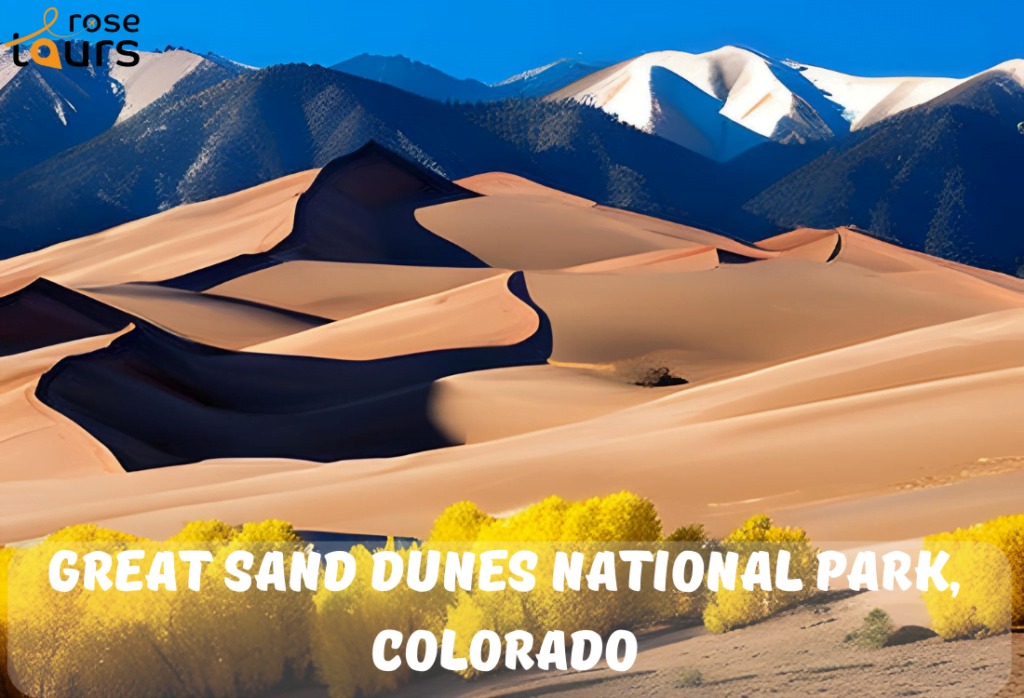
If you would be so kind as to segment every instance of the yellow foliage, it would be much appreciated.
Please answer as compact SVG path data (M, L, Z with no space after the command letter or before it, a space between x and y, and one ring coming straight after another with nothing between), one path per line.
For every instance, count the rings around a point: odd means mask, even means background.
M711 632L719 633L752 624L769 617L785 606L806 598L814 592L813 582L816 570L816 552L802 529L773 526L770 517L761 515L752 517L723 541L725 550L736 552L739 557L737 578L743 573L752 553L761 550L769 552L769 567L773 580L779 551L785 550L791 553L789 577L803 580L803 589L799 592L766 591L757 586L752 590L744 589L738 578L734 591L722 587L712 594L703 616L705 625Z
M138 542L144 539L125 533L99 527L94 524L81 524L66 527L44 539L46 543L76 542L81 543L91 542L108 543L121 543Z
M18 552L11 566L10 638L17 638L11 649L12 666L17 667L19 684L31 695L131 695L137 698L199 695L232 696L257 694L281 682L285 676L304 676L309 662L308 616L312 609L312 592L294 592L230 591L224 583L223 560L230 551L245 548L259 562L267 550L282 551L286 580L292 554L303 546L288 523L272 521L234 529L220 522L193 522L167 542L149 541L89 525L69 527L48 538L44 543ZM81 573L86 552L101 551L113 556L126 549L141 550L146 556L131 563L141 569L134 579L141 580L159 551L169 551L175 559L179 550L209 550L215 562L206 564L200 593L188 590L189 566L179 561L174 566L177 591L144 589L130 592L108 590L56 592L47 581L49 560L55 552L67 549L79 554L75 567Z
M617 565L620 591L590 590L584 580L580 591L557 591L550 585L554 570L555 551L584 553L586 573L597 552L639 547L635 543L648 543L652 553L661 541L663 533L661 523L651 502L628 491L578 502L568 502L554 495L509 517L493 520L480 528L472 551L478 555L488 550L507 549L512 542L515 550L531 550L539 556L538 568L532 571L539 582L528 595L508 588L500 592L460 592L448 614L447 629L456 631L456 650L465 653L474 634L481 629L490 629L502 636L513 630L525 630L540 639L548 630L558 629L568 634L585 629L605 635L616 629L631 627L672 615L671 597L653 589L650 577L654 573L651 565L641 593L626 589L623 564ZM470 666L463 674L473 677L477 672ZM618 542L631 543L627 546L613 545ZM454 517L447 511L441 518Z
M186 524L180 532L169 538L167 542L227 542L235 539L239 535L240 529L230 526L219 520L200 520Z
M932 551L933 557L942 550L951 556L943 570L944 578L960 582L959 594L954 598L949 591L941 592L931 586L923 595L935 631L947 639L979 637L1006 632L1011 626L1024 624L1024 515L1002 517L964 529L925 537L925 549Z
M371 655L373 640L384 629L398 630L407 638L413 631L421 629L431 631L439 638L444 625L446 609L454 595L446 591L440 583L428 592L416 592L403 583L387 593L373 589L371 583L373 562L372 553L363 546L357 546L350 551L356 561L356 575L351 585L343 591L333 593L322 586L313 599L316 612L312 630L313 659L320 677L327 685L332 698L350 698L354 696L371 696L397 688L409 680L410 671L406 665L393 672L382 672L374 666ZM396 551L392 539L383 550L398 553L407 567L410 552L419 548Z
M476 540L482 527L493 522L494 518L483 512L472 502L464 501L449 506L435 521L433 529L428 540L450 542L472 542Z

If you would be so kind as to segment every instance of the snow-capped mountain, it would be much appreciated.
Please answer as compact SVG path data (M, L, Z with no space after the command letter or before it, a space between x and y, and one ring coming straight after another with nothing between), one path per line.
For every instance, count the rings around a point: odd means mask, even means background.
M390 85L418 95L439 101L458 101L462 102L491 101L507 98L524 97L542 97L595 71L597 67L574 60L564 59L519 74L497 83L487 84L477 80L456 78L428 65L400 55L388 56L362 54L332 66L334 70Z
M1024 140L1019 125L1024 116L1024 60L1003 63L966 80L933 99L857 130L819 157L776 182L747 204L746 209L785 229L804 226L824 228L854 224L888 240L938 256L1024 277L1020 228L1019 196L1024 181L1019 164L1024 160Z
M827 140L849 128L840 115L838 106L824 99L820 92L793 67L749 50L728 46L701 55L669 50L649 53L602 70L551 94L548 99L572 99L596 106L641 130L661 136L716 160L727 160L752 147L768 140L802 143Z
M216 72L219 79L233 77L248 69L244 66L212 54L200 55L184 49L169 49L162 52L151 52L139 51L139 64L131 67L112 65L109 76L123 87L124 93L123 105L116 122L124 121L167 93L196 70L202 72Z
M826 97L842 107L844 116L851 124L851 130L862 129L906 110L933 100L975 77L997 71L1021 72L1024 61L1014 60L1003 63L972 77L960 79L940 77L862 77L845 74L819 67L791 62L791 66L801 71L804 77L821 90Z
M0 47L0 153L4 167L0 173L0 178L8 178L62 151L91 139L117 123L124 121L173 90L196 92L247 70L244 66L213 55L202 56L183 49L150 52L138 51L141 60L137 66L123 67L107 56L100 65L58 70L31 62L25 67L15 66L11 48ZM71 53L79 59L82 54L82 41L71 41ZM58 51L64 53L64 41L58 41Z

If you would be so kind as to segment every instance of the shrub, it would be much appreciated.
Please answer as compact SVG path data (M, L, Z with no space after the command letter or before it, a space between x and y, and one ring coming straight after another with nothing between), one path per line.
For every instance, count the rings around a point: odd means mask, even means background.
M698 669L688 668L681 671L676 683L676 688L685 688L698 687L703 684L703 679L702 674Z
M422 629L433 632L439 639L444 626L446 609L455 598L439 583L429 592L417 592L402 584L388 592L377 591L371 586L373 561L371 552L361 545L350 550L357 563L355 579L348 588L339 592L332 592L321 587L314 597L315 615L312 630L313 657L319 676L327 685L331 698L350 698L354 696L371 696L395 689L408 682L411 672L405 662L395 672L382 672L373 665L371 653L374 637L384 629L400 630L406 638L415 630ZM384 550L399 553L407 567L409 555L416 547L396 551L393 540L389 540Z
M492 549L505 549L510 542L518 549L530 549L538 554L539 564L533 573L539 581L532 593L523 594L510 589L500 592L459 592L448 612L446 627L457 632L457 651L466 652L474 634L481 629L491 629L501 635L517 629L527 630L539 640L548 630L561 629L568 635L578 630L587 629L605 635L618 628L632 627L674 615L671 605L672 597L653 590L650 577L645 581L641 593L622 588L617 592L588 590L585 581L580 591L557 592L549 583L554 571L554 551L581 552L585 555L584 571L588 570L596 551L617 549L616 542L649 543L652 550L662 542L662 525L651 502L628 491L578 502L568 502L558 497L550 497L516 514L482 525L472 549L476 554ZM471 666L464 674L472 677L476 672ZM441 519L454 518L447 511ZM625 580L621 570L617 579Z
M713 593L704 613L704 624L711 632L720 633L752 624L769 617L789 604L803 600L813 593L816 570L816 552L802 529L774 526L768 516L760 515L750 519L723 541L725 550L735 552L739 555L738 576L742 574L752 553L761 550L769 551L770 567L773 580L779 551L786 550L791 553L789 577L802 580L804 586L800 592L786 592L775 589L767 592L756 586L752 591L744 589L738 577L734 591L722 588Z
M875 608L865 617L861 627L857 630L850 633L844 638L844 642L851 643L867 649L879 649L883 647L895 630L895 626L889 614L879 608Z
M1024 514L999 518L967 528L925 537L925 548L934 552L945 551L951 556L943 571L944 578L960 582L959 594L954 598L949 591L941 592L930 585L924 597L934 630L945 639L980 637L1006 632L1013 625L1024 624Z
M476 541L481 528L494 522L494 518L483 512L472 502L464 501L449 506L435 521L433 529L430 534L429 539L434 541L455 542L471 542Z
M191 523L170 542L154 542L89 525L69 527L17 555L11 566L10 636L18 639L10 654L25 692L34 695L130 695L137 696L249 695L267 690L287 676L302 676L309 662L307 611L311 608L311 593L233 592L223 582L223 557L242 545L259 560L266 549L282 550L286 563L286 577L292 553L303 545L289 525L272 520L235 529L219 522ZM147 556L135 562L144 576L156 552L208 548L216 560L205 568L201 594L187 591L188 565L174 564L178 592L162 589L121 592L116 590L83 592L79 586L67 593L56 592L48 583L48 561L58 549L78 551L77 569L83 570L83 554L99 549L112 555L129 548L142 550Z

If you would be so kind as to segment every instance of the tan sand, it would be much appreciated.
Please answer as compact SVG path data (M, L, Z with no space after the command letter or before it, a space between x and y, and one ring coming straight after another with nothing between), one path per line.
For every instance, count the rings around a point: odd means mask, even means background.
M107 346L123 332L102 336L92 337L0 358L0 480L6 489L13 481L73 477L123 471L111 453L76 424L36 399L35 390L40 377L62 359L68 356L90 352Z
M586 207L593 207L596 202L539 184L525 178L512 174L500 172L489 172L454 181L455 183L467 189L486 196L509 196L518 197L527 196L555 198L565 203Z
M601 214L597 209L583 207L553 198L498 196L469 199L418 209L415 214L419 223L431 231L468 251L491 266L512 269L554 269L657 250L693 248L696 244L685 240L644 230Z
M266 251L278 243L291 231L297 197L312 183L319 170L310 170L285 177L233 194L204 202L183 206L89 236L62 243L43 250L0 262L0 295L6 295L41 276L64 285L79 288L106 286L135 281L158 281L189 273L243 254Z
M823 239L835 236L839 232L834 229L799 228L792 231L759 241L757 246L766 250L781 252L792 250L809 244L813 244Z
M499 269L427 267L311 261L293 261L244 275L208 290L206 294L241 299L336 320L341 320L373 310L435 294L500 274Z
M713 247L699 247L685 250L664 250L594 262L567 268L565 272L584 273L660 273L678 271L703 271L717 267L719 260L717 249Z
M614 381L590 371L548 365L506 368L474 372L447 377L435 383L431 396L431 417L435 424L455 442L478 443L583 421L663 397L685 387L647 388Z
M528 292L552 321L555 363L574 365L488 371L443 379L433 393L433 417L443 430L468 437L470 444L396 458L317 464L275 459L215 461L128 475L85 476L103 467L67 471L84 476L62 481L44 467L28 481L0 489L0 530L5 541L35 538L68 524L95 521L147 536L167 536L188 520L215 517L234 523L274 517L292 521L298 528L424 536L438 513L450 503L468 498L493 513L513 511L553 494L575 499L629 489L654 500L669 527L698 520L719 534L763 510L818 537L898 540L1018 511L1024 492L1024 473L1015 471L957 480L945 479L981 459L1024 458L1019 416L1024 408L1024 281L908 252L842 227L836 231L795 231L751 247L663 221L592 206L504 175L480 178L476 185L491 196L417 211L422 222L494 265L527 269ZM437 348L512 343L536 330L537 315L504 289L507 272L291 262L226 283L212 293L330 317L338 321L270 342L274 351L330 357L366 359ZM648 389L625 385L623 366L662 366L696 383L685 387ZM60 270L61 246L49 251L54 277L89 278L133 268L131 258ZM745 264L718 263L720 249L760 260ZM205 231L180 248L205 259ZM893 488L920 481L952 483L901 492ZM28 255L0 268L35 269ZM13 397L0 414L28 414ZM198 299L159 299L185 308L200 307ZM157 264L151 247L137 254ZM166 262L184 270L184 255Z
M748 264L724 266L708 271L637 275L575 274L560 272L527 272L527 283L532 297L551 319L554 338L553 360L574 363L607 363L672 349L665 361L675 374L695 382L917 328L1003 309L1024 306L1024 297L980 281L974 291L962 286L947 294L945 284L912 284L848 264L826 264L806 259L785 257ZM974 285L973 277L957 275Z
M491 266L512 269L556 269L662 250L713 247L756 258L770 258L778 253L748 246L702 230L616 209L599 206L584 206L585 200L567 199L563 193L547 193L541 185L514 183L501 189L501 194L453 202L417 209L415 215L419 223L436 234L467 250Z
M203 343L234 350L308 330L319 325L307 319L290 313L205 294L151 285L127 284L84 291L87 295L152 323L175 334Z
M17 501L3 501L5 534L13 539L31 538L75 520L101 520L145 535L161 535L189 519L215 517L237 522L279 515L301 527L355 532L424 535L438 512L453 501L471 499L490 512L512 511L555 493L574 500L627 488L653 499L669 525L706 520L717 533L729 529L753 513L781 511L844 497L906 497L926 504L872 525L879 538L897 539L971 521L970 517L1008 513L1024 491L1020 472L977 479L947 487L892 494L889 487L929 472L944 472L981 457L1023 453L1024 441L1015 417L1024 406L1024 367L997 368L1021 356L1024 321L1017 312L1008 327L1006 313L989 319L1006 354L962 351L970 336L983 345L989 329L955 324L811 357L730 380L688 388L667 397L590 420L495 441L390 459L345 462L294 471L294 463L280 462L281 471L231 483L209 484L203 478L220 463L193 469L169 468L151 478L167 483L133 497L105 495L106 485L46 483L50 509L27 509ZM895 386L883 374L889 357L923 367L913 383ZM841 526L811 521L831 538L866 536L853 514L845 514ZM952 488L972 488L972 498L948 496ZM939 495L948 507L936 510L926 503ZM795 513L787 522L804 526ZM939 348L948 355L928 357Z
M527 339L537 331L540 321L535 311L512 294L508 287L509 273L451 290L394 305L268 342L249 347L248 351L271 354L298 355L332 359L367 360L456 348L512 345Z

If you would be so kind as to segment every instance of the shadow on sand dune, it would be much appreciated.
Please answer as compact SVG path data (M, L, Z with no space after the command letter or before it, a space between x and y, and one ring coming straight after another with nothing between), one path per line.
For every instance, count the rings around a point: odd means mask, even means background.
M76 422L108 448L128 472L217 458L240 457L298 458L322 462L356 458L392 456L453 445L427 418L427 400L431 384L442 377L475 370L544 363L552 351L551 326L545 314L530 298L522 272L509 277L508 289L537 313L541 324L527 340L508 346L460 348L367 361L346 361L234 352L194 343L137 320L137 329L116 340L107 349L65 359L40 379L36 397Z
M7 356L80 339L112 333L127 327L134 320L128 314L44 279L38 279L21 290L0 298L0 327L4 328L0 336L0 356Z
M274 248L264 253L239 256L189 274L162 282L166 286L195 291L203 291L242 275L289 261L306 260L456 267L488 267L485 263L465 250L422 227L413 216L416 208L480 196L404 159L371 140L357 151L336 159L323 168L308 190L301 195L297 204L292 232Z

